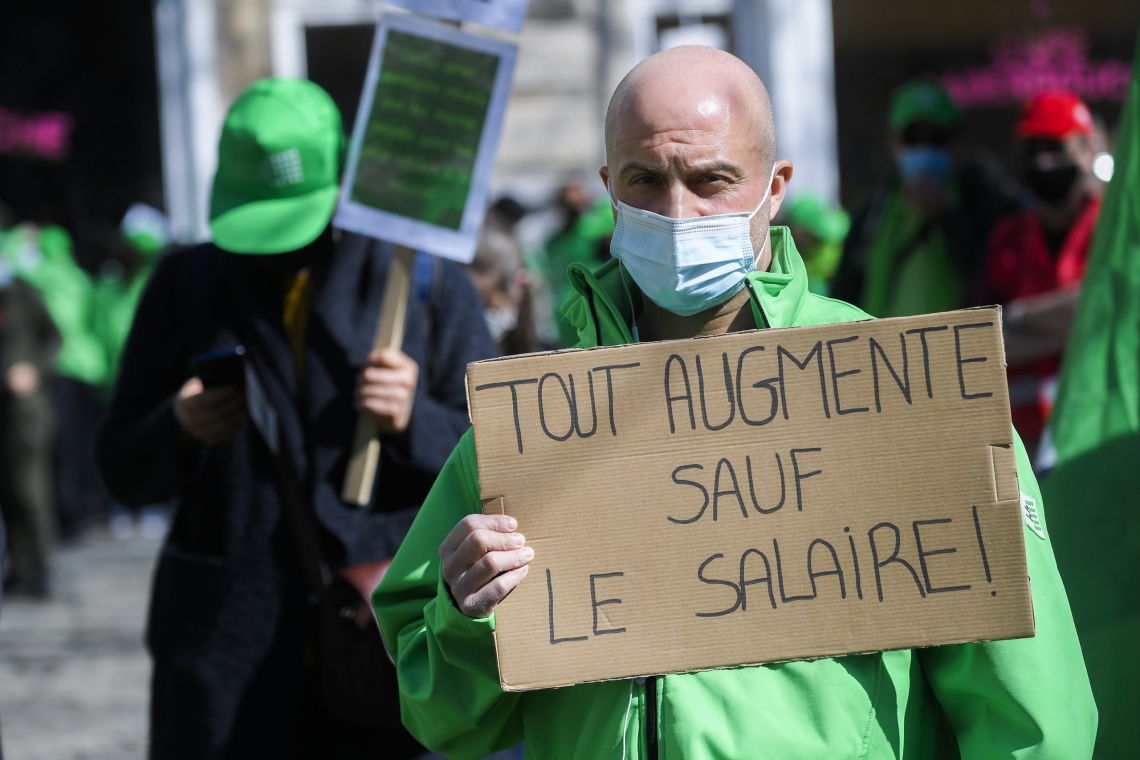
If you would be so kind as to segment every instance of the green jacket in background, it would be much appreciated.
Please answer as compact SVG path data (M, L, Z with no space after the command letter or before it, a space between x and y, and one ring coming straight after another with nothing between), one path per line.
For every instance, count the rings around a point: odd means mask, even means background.
M558 310L576 292L567 273L572 264L584 265L591 271L598 269L605 261L604 243L613 232L615 224L611 205L608 196L590 209L582 213L565 229L548 240L545 247L545 264L544 273L550 287L560 342L567 347L577 343L577 334L574 326Z
M946 236L939 225L924 225L920 212L907 198L901 186L896 183L891 190L881 217L878 231L870 245L862 296L859 302L868 312L878 317L906 316L952 310L961 306L966 285L951 252Z
M107 381L108 369L104 351L91 328L93 285L91 278L77 263L72 253L72 240L66 231L56 226L45 226L37 231L29 227L17 227L6 235L3 242L3 253L21 279L25 280L39 292L63 342L56 359L56 374L99 387Z
M1072 608L1101 717L1095 756L1101 760L1122 760L1140 757L1140 483L1136 474L1140 456L1140 60L1138 56L1118 133L1114 176L1108 185L1083 284L1080 304L1066 352L1057 402L1049 423L1058 457L1056 466L1043 484L1056 534L1065 538L1056 545L1057 558L1072 595Z
M118 372L121 357L140 299L154 267L148 263L129 280L123 277L102 277L94 284L92 292L93 333L105 357L108 385L113 384Z
M494 638L495 618L470 619L458 611L440 574L438 549L444 538L464 516L481 511L473 438L469 430L449 458L372 602L398 665L403 722L422 743L457 760L479 758L525 740L527 757L545 760L802 760L963 758L967 760L1077 760L1090 757L1097 718L1069 607L1048 539L1024 529L1037 634L1031 639L899 651L656 677L656 725L647 725L646 680L623 680L520 693L503 693L499 685ZM772 228L772 271L749 274L756 327L807 326L864 319L868 316L851 305L808 293L806 272L785 228ZM614 260L593 274L580 265L569 272L577 294L563 309L578 330L582 347L632 343L629 325L641 294L626 291ZM1017 439L1017 463L1022 492L1036 500L1041 498L1024 448ZM648 758L646 736L652 730L657 735L658 757ZM595 526L582 540L597 540L601 534Z

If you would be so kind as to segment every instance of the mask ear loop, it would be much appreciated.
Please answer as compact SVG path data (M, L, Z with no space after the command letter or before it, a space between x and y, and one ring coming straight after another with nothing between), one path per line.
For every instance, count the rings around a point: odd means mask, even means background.
M775 176L776 169L775 162L774 162L767 187L766 191L757 207L753 210L749 216L749 220L757 214L766 202L770 199L771 193L771 186Z
M770 176L768 186L765 194L759 204L749 216L749 222L758 213L765 203L770 199L771 191L771 185L774 179L776 168L774 161ZM755 266L755 262L763 252L768 245L768 236L766 236L759 253L753 253L753 270ZM771 223L771 217L769 220L769 230Z

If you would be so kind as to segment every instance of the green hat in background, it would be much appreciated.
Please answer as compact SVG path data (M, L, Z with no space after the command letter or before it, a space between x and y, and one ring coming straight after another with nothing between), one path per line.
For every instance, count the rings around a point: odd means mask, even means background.
M919 79L907 83L896 89L892 96L889 111L889 125L892 131L902 131L906 126L919 121L927 121L950 130L956 129L960 121L960 113L952 98L942 85L931 79Z
M850 219L846 211L841 208L831 206L812 194L801 194L793 199L787 209L785 221L788 225L802 228L823 242L834 243L843 243L850 228Z
M339 177L345 155L345 141L339 111L329 95L321 88L308 80L269 79L259 80L244 91L233 104L224 122L218 150L218 166L211 194L210 225L216 245L229 252L251 254L278 254L300 249L316 239L332 219L339 190Z

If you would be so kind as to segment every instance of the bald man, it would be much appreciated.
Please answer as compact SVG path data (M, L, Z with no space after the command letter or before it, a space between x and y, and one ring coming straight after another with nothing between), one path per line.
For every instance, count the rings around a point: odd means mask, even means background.
M1025 530L1038 634L1033 639L884 653L580 685L559 689L506 694L500 690L493 635L495 606L526 576L533 553L510 516L482 515L473 440L469 431L448 460L373 602L399 669L404 722L422 743L451 757L475 759L525 740L528 759L709 760L880 758L1089 758L1097 718L1063 587L1047 540ZM736 57L707 48L687 47L656 54L632 70L613 95L606 121L607 164L600 172L615 209L614 260L592 275L583 267L569 270L578 294L563 308L585 347L726 333L733 330L822 324L867 318L853 306L809 294L806 271L786 228L769 228L793 174L790 162L776 159L776 142L769 97L757 76ZM1037 485L1019 442L1018 469L1022 491L1041 504ZM581 543L605 541L605 525L582 530Z

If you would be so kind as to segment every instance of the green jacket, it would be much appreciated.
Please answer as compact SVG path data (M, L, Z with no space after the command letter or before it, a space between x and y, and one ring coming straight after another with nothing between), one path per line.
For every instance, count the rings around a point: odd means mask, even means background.
M440 578L438 545L462 517L481 510L473 439L469 431L454 450L372 601L399 670L403 721L421 742L454 758L478 758L525 740L528 759L724 760L880 758L1003 758L1075 760L1090 757L1098 719L1068 605L1049 541L1025 529L1037 632L1033 639L950 646L599 683L521 693L500 691L493 635L495 618L469 619L459 612ZM858 308L808 293L806 272L785 228L772 228L772 270L748 275L757 327L806 326L867 318ZM615 260L593 275L580 266L570 270L578 296L564 309L587 346L632 342L628 324L641 295L624 290ZM1023 447L1017 442L1017 462L1022 491L1040 503L1040 494ZM649 755L647 733L656 733L657 756Z
M569 276L569 267L574 264L584 265L591 271L597 270L603 263L602 252L605 242L614 230L614 220L611 204L608 197L601 200L592 208L580 214L567 229L561 231L548 240L544 249L544 262L543 273L549 285L555 310L554 318L559 332L559 342L565 346L572 346L576 341L575 327L558 309L575 294L574 285Z
M92 332L103 352L108 384L113 384L118 374L121 356L129 334L140 299L151 274L152 268L148 263L140 269L131 280L120 277L102 277L94 282L91 296L92 312Z
M1057 401L1049 423L1057 453L1057 464L1043 483L1056 529L1066 540L1057 544L1057 559L1072 592L1074 616L1101 716L1095 756L1099 760L1131 760L1140 755L1140 597L1137 584L1140 568L1140 503L1136 467L1140 459L1140 59L1137 55L1119 129L1115 153L1115 171L1106 191L1083 282L1080 302L1066 350Z
M30 227L15 228L5 237L0 253L10 261L19 276L38 291L62 338L62 345L56 357L56 373L97 387L107 380L107 363L102 349L91 328L91 317L93 282L74 259L72 240L66 231L57 226L45 226L37 231ZM24 248L35 250L30 255Z

